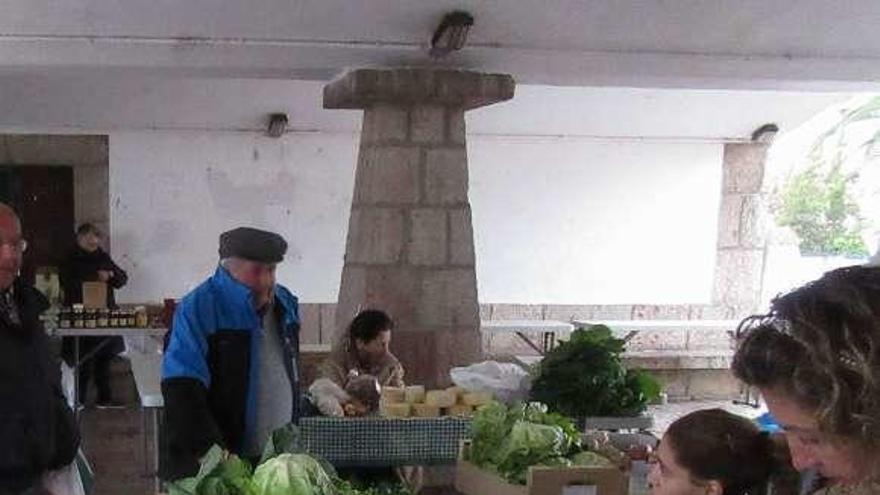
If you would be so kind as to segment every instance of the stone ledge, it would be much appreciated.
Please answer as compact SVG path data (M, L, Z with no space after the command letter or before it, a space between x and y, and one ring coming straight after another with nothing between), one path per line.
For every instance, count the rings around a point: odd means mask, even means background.
M667 351L636 351L624 353L623 359L628 367L649 370L722 370L730 368L734 352L730 350L671 350Z

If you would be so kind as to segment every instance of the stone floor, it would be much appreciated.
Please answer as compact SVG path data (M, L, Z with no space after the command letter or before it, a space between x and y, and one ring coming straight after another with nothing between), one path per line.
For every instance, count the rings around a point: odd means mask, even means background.
M767 411L765 408L756 408L744 405L735 404L729 400L706 400L700 401L671 402L667 404L654 406L650 406L649 411L654 417L654 426L651 430L656 436L660 437L674 420L696 410L716 408L720 408L732 413L751 418L756 418Z
M82 416L81 427L83 438L82 447L94 471L95 479L93 495L150 495L155 493L152 478L146 473L142 443L140 410L133 405L130 409L118 410L86 410Z
M142 429L142 418L132 376L127 361L120 359L113 362L112 387L117 398L125 404L125 409L109 409L101 410L89 407L83 410L80 421L82 448L94 472L95 483L92 495L153 495L155 491L152 479L146 472L144 461L144 453ZM147 455L153 455L150 450Z

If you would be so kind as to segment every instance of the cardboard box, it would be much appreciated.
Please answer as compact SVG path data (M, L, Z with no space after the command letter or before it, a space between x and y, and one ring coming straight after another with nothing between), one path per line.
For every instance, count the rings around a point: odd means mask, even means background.
M455 481L456 490L466 495L627 495L629 484L628 474L615 467L573 467L569 468L549 467L529 467L526 485L513 485L496 474L483 470L466 460L469 443L464 443L458 460Z
M103 309L107 307L107 295L108 291L107 284L103 282L82 282L83 304L86 309Z

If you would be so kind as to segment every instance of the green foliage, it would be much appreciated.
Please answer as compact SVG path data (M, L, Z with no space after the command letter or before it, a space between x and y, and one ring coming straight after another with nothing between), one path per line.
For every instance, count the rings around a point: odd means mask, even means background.
M194 477L183 479L169 484L169 495L256 495L257 492L251 481L251 466L245 461L225 451L215 445L201 458L199 473Z
M411 491L399 483L380 483L374 486L358 486L348 481L336 480L335 484L337 491L337 495L413 495Z
M555 413L548 413L545 405L538 403L519 404L508 408L497 401L480 408L474 418L472 425L472 440L468 460L480 467L498 473L512 483L525 484L529 466L547 466L566 467L575 464L574 459L581 465L608 465L608 461L597 454L583 456L580 434L571 420Z
M661 390L659 383L650 375L641 371L625 369L621 360L624 344L623 340L614 338L610 329L603 325L595 325L588 328L575 330L568 342L563 342L547 354L540 364L532 384L531 399L548 405L551 411L577 418L603 416L634 416L644 412L648 403L658 397Z
M255 471L253 477L253 483L257 490L257 495L335 495L336 491L331 478L314 458L304 454L281 454L262 463Z
M334 468L323 460L305 454L302 447L298 429L291 424L273 432L264 451L263 458L254 472L247 462L215 445L200 460L200 470L196 476L169 483L168 495L412 495L408 489L399 483L388 482L370 486L358 486L339 478Z
M820 162L815 161L810 167L790 175L782 188L776 212L776 220L779 225L791 227L799 237L801 253L807 255L822 255L865 256L869 253L860 235L864 222L859 213L859 208L851 193L851 186L857 178L856 174L844 174L839 163L825 168Z

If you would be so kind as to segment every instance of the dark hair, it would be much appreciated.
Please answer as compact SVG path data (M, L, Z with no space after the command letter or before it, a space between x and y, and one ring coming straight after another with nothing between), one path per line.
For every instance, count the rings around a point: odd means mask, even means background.
M394 328L394 322L384 311L370 309L362 311L353 319L348 328L348 335L352 345L357 340L367 343L375 339L380 333Z
M668 428L663 441L670 444L678 464L688 471L694 480L707 481L718 481L722 485L725 495L752 495L765 494L771 477L775 472L778 464L775 444L768 434L761 432L757 426L747 419L727 412L721 409L699 410L678 419Z
M795 403L814 414L821 431L854 441L863 448L870 449L880 446L880 267L853 266L830 271L819 279L773 300L769 314L750 317L741 323L740 330L743 335L733 362L733 370L736 376L749 385L780 390L790 396Z
M91 223L84 223L79 225L76 231L76 236L82 236L88 234L93 234L97 236L101 236L101 232L99 228L95 225Z

